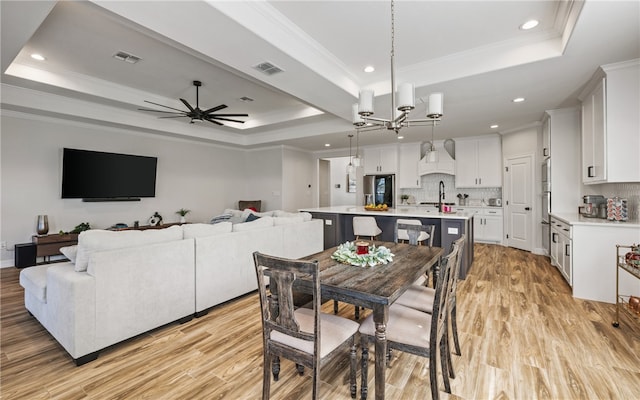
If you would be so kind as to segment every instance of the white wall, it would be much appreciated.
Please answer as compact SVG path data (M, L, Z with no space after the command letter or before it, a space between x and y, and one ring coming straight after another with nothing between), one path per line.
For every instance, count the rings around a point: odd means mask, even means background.
M331 206L352 205L356 205L356 193L351 193L347 192L347 175L346 170L349 163L349 157L337 157L335 158L330 158L330 180L329 187L331 203ZM360 182L356 181L356 185L362 185L361 179Z
M0 240L7 242L7 249L12 250L15 244L29 242L36 229L36 215L45 214L49 216L50 233L71 230L81 222L89 222L94 228L107 228L119 222L131 225L137 220L144 225L156 210L161 214L165 222L178 222L179 216L174 212L181 208L192 209L186 220L193 222L207 222L226 208L236 208L239 199L262 199L264 209L280 209L285 202L296 208L311 207L313 202L305 203L309 195L298 186L308 185L307 175L314 170L314 161L310 155L306 164L304 155L288 151L285 164L294 170L291 180L301 183L289 190L289 182L283 178L283 150L279 148L250 151L112 128L108 128L44 117L39 117L3 110L0 129L1 165ZM78 199L60 199L62 147L153 156L158 157L156 197L134 202L85 203ZM13 265L13 250L0 252L3 266ZM293 199L283 202L283 194L292 193Z
M283 171L282 178L283 186L283 203L281 208L286 211L294 212L301 208L309 207L314 204L313 194L317 192L315 187L317 180L315 176L316 160L310 153L289 148L284 148L282 153Z

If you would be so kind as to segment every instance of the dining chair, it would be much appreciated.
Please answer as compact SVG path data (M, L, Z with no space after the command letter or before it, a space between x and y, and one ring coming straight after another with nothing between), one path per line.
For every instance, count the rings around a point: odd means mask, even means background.
M427 313L395 303L389 307L386 329L386 341L389 348L429 358L429 372L432 400L438 400L439 396L437 373L437 360L439 355L445 389L446 393L451 393L448 370L449 366L447 358L443 356L448 350L447 319L447 298L450 292L449 286L450 280L449 276L457 260L458 254L458 248L455 244L453 249L442 261L441 271L437 279L432 314ZM373 315L369 315L361 324L359 329L361 340L362 355L361 382L361 399L365 400L367 396L368 354L369 341L374 339L376 335L376 328L373 319Z
M354 216L352 222L354 235L357 240L361 237L369 237L372 241L376 237L382 233L382 231L377 224L374 217L364 216Z
M448 298L447 307L448 316L450 321L451 334L453 338L455 351L457 355L461 355L457 326L457 302L456 297L458 276L462 259L462 254L465 244L466 236L464 233L460 238L453 242L452 248L457 246L458 250L458 256L455 265L452 266L452 271L450 275L450 293ZM429 313L433 313L433 306L435 299L435 289L416 284L412 285L398 298L394 304L398 304L424 312ZM451 378L455 378L455 372L450 361L450 366L449 370ZM450 351L448 355L450 360Z
M403 241L409 241L410 244L418 244L428 240L428 246L433 247L433 242L435 227L435 225L422 225L422 221L415 219L396 219L394 237L396 243ZM407 228L406 224L418 227L418 231L417 231L411 227ZM417 237L413 235L417 233Z
M350 356L350 389L352 398L356 397L356 351L355 338L360 324L345 318L320 312L320 281L317 261L303 261L276 257L254 252L253 255L258 285L262 318L263 334L263 400L269 399L271 382L270 371L271 366L274 381L278 381L280 369L280 356L297 363L298 371L302 374L305 366L312 369L313 381L312 398L317 400L320 383L319 375L322 366L335 357L348 351ZM293 283L301 274L311 278L311 290L313 298L313 308L295 308L293 298ZM269 277L269 286L265 282L265 276Z

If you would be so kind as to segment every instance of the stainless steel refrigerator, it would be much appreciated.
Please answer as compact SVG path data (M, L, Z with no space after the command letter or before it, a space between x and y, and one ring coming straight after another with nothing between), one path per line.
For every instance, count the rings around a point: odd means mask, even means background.
M375 204L385 204L389 207L394 207L395 193L395 175L391 174L392 175L364 175L363 190L366 199L368 194L372 194Z

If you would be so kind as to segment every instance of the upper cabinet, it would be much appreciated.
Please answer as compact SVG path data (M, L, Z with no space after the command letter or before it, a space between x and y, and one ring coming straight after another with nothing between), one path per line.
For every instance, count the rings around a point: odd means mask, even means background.
M364 157L364 175L387 174L395 174L397 171L398 149L396 145L387 145L389 146L375 147L368 147L363 149Z
M455 170L456 172L455 183L456 188L502 187L502 158L501 143L500 136L491 136L471 138L459 138L455 140Z
M640 108L640 59L601 66L588 83L580 96L582 103L582 181L586 184L614 182L640 182L640 158L637 153L640 148L640 120L637 113Z
M418 168L421 152L421 143L404 143L399 146L398 153L399 151L398 170L398 182L399 188L420 188L420 177L418 173Z

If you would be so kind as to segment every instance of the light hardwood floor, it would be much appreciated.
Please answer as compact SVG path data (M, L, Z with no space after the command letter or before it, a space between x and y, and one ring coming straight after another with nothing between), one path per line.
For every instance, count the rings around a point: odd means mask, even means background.
M620 330L611 327L614 305L573 299L568 285L544 257L501 246L476 244L475 261L466 280L458 285L459 328L463 355L453 359L457 375L452 381L452 396L441 391L442 399L640 399L640 323L628 317L622 317ZM259 399L261 392L262 348L258 298L255 293L215 308L207 315L182 325L171 324L105 350L96 361L76 368L69 356L24 308L22 288L18 284L18 270L13 267L0 270L1 342L0 398L8 399ZM429 398L428 363L426 359L396 352L387 375L387 399ZM310 398L310 377L299 377L290 362L283 360L280 382L272 383L272 399L291 399ZM347 381L349 372L345 362L338 361L322 370L321 396L325 399L350 399ZM353 307L340 303L340 314L353 318ZM373 380L373 363L370 359L369 376ZM333 302L328 302L326 311L331 312Z

